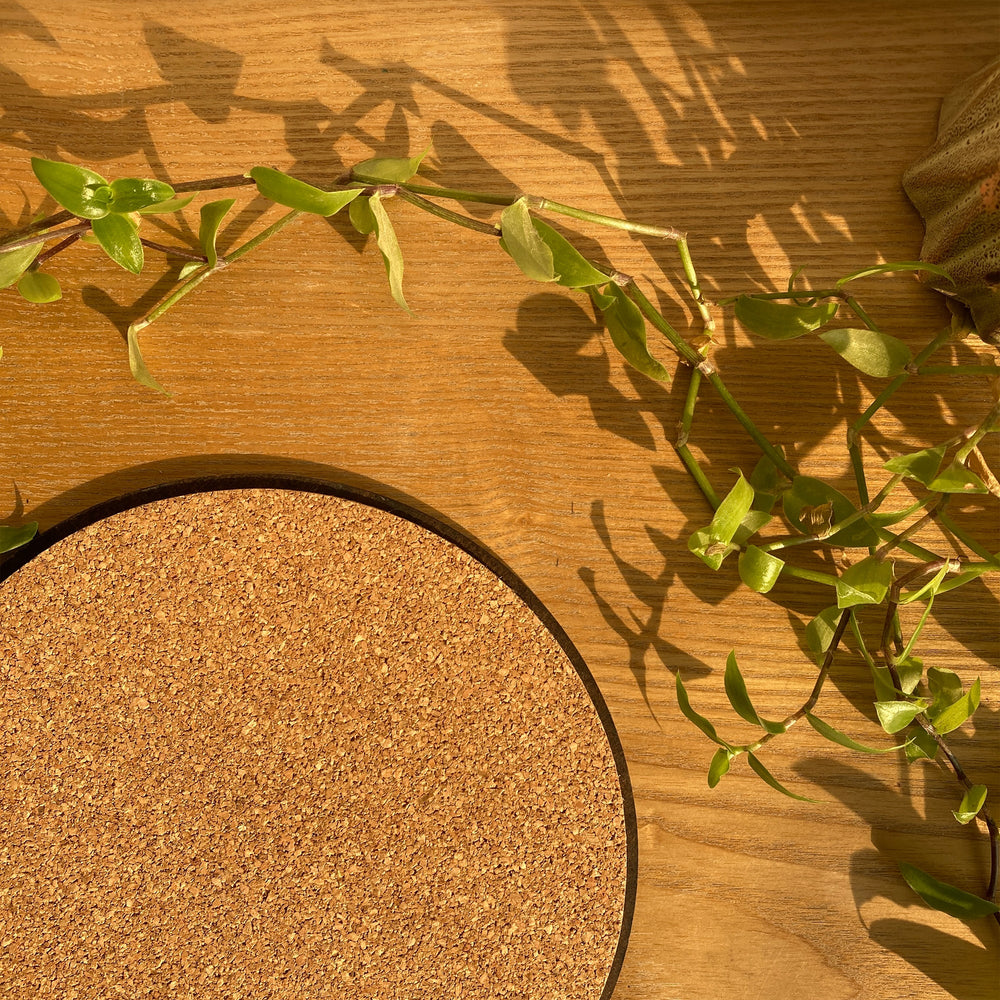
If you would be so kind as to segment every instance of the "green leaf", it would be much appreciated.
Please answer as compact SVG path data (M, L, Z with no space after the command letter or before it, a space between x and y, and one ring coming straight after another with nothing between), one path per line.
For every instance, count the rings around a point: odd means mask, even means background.
M892 567L890 563L873 556L869 556L845 570L837 581L836 588L838 607L842 609L862 604L880 604L886 597L892 582Z
M793 527L805 535L814 535L856 513L857 509L847 497L821 480L806 476L798 476L793 480L790 488L781 496L784 513ZM867 547L879 543L878 535L862 518L826 538L830 544L846 547Z
M967 584L987 573L996 571L998 567L994 564L985 564L963 571L952 578L943 582L938 589L938 593L942 594Z
M935 738L921 729L917 729L905 744L904 751L908 763L912 764L919 760L934 760L939 748Z
M943 444L931 449L926 449L893 458L884 464L885 469L895 474L900 474L905 477L914 479L926 486L936 477L947 447Z
M719 737L712 723L706 718L698 713L691 707L690 702L679 672L676 675L675 689L678 703L683 715L706 735L712 741L728 749L733 749L730 745Z
M10 551L24 545L36 536L38 526L37 522L31 522L22 526L14 527L5 525L0 527L0 553Z
M907 271L923 271L944 277L951 281L951 277L945 269L936 264L918 261L907 261L905 262L896 262L870 266L851 273L837 281L837 287L841 287L848 282L877 274Z
M17 283L17 290L22 297L29 302L37 304L43 304L55 301L62 297L61 287L57 279L52 275L38 271L26 271Z
M235 203L235 199L224 199L211 202L201 207L200 212L199 242L208 260L208 266L213 269L218 265L218 254L216 243L218 232L223 219Z
M810 713L806 713L806 719L815 731L828 740L852 750L869 754L884 754L893 752L904 748L906 744L885 748L872 748L859 743Z
M375 231L376 223L374 215L369 204L369 198L365 196L352 201L349 206L349 218L352 225L361 235L367 235Z
M748 752L747 756L750 766L759 777L772 788L793 799L806 802L816 802L817 800L804 796L796 794L792 792L779 783L763 764L754 754Z
M917 590L905 594L900 597L898 603L904 605L926 597L931 601L938 592L947 575L951 570L951 566L946 563L933 577Z
M616 349L629 364L652 379L665 382L670 381L670 375L666 368L648 352L645 321L639 308L616 283L611 283L604 294L593 288L589 289L592 298L601 308L606 328Z
M928 684L932 699L935 705L943 708L958 701L964 694L961 680L957 674L953 671L941 668L932 667L927 670Z
M585 288L604 284L610 280L610 276L602 273L592 266L573 245L558 232L540 219L532 217L532 222L536 231L552 253L553 265L557 283L563 286L573 288Z
M899 868L907 884L931 907L961 919L971 919L989 916L1000 911L994 903L936 879L914 866L900 861Z
M735 317L752 332L771 340L784 340L796 338L814 331L832 319L836 313L838 306L837 302L827 302L811 306L803 306L745 295L737 297L735 305Z
M751 509L770 512L776 502L783 479L782 475L770 457L764 455L758 460L748 480L754 489L754 501Z
M892 702L902 691L896 688L891 675L887 667L870 664L870 671L877 700L881 702Z
M688 548L713 569L718 569L727 555L736 549L730 543L749 511L753 500L754 490L740 473L737 482L720 504L707 528L697 531L691 535L688 541Z
M139 345L135 324L131 324L128 329L127 337L130 369L136 381L169 397L172 395L155 378L147 367L143 359Z
M967 790L957 811L952 812L959 824L965 825L975 818L986 801L988 790L985 785L977 784Z
M927 484L930 489L942 493L963 493L978 494L987 493L988 489L981 479L958 461L954 461Z
M280 171L262 166L256 166L250 170L248 175L254 180L261 195L279 204L301 211L326 217L334 215L361 194L361 188L333 191L326 191L306 183Z
M835 605L825 609L813 618L805 628L805 638L806 644L816 663L821 664L825 657L834 637L842 610Z
M731 762L735 754L726 747L720 747L713 756L708 773L708 784L710 788L716 787L723 776L729 771Z
M88 169L67 163L32 157L31 164L36 177L48 193L64 208L80 218L98 219L108 215L112 190L107 181L100 175Z
M403 309L412 314L403 296L402 286L403 272L403 258L391 223L380 196L376 193L369 197L369 206L376 223L376 241L384 261L391 293L394 299Z
M145 215L173 213L182 209L188 205L196 196L198 192L170 198L164 201L152 204L144 208L138 210L140 214Z
M901 374L912 361L912 355L908 347L898 339L882 332L863 328L843 328L824 332L818 336L850 364L864 373L876 377L890 377Z
M936 704L927 712L936 732L943 735L956 729L975 713L979 706L981 695L981 683L978 677L971 686L970 691L951 704L940 708Z
M175 191L169 184L152 179L124 178L110 182L111 196L108 208L113 212L122 213L138 212L166 201L174 197Z
M535 226L525 198L521 197L502 211L500 218L501 233L500 246L511 257L526 276L540 282L551 282L556 280L552 250L542 238Z
M926 702L922 700L915 702L900 700L892 700L890 701L876 701L875 706L880 724L887 733L893 734L902 730L926 709Z
M785 732L786 728L782 723L765 720L758 715L750 699L736 658L735 651L731 651L728 656L724 680L724 684L727 696L734 710L745 720L764 729L769 733L776 734Z
M110 214L92 221L93 233L104 250L111 259L125 269L135 274L140 274L144 262L143 249L135 225L129 217L121 214Z
M923 672L923 661L916 657L908 656L895 662L896 670L900 679L901 689L904 694L910 695L915 691L921 679Z
M41 251L43 247L42 243L0 253L0 289L6 288L15 283L30 265Z
M764 594L769 592L776 583L781 572L784 567L784 561L756 546L750 545L741 552L738 561L738 569L741 580L749 587L756 592Z
M741 521L732 539L735 544L742 547L749 539L772 520L771 515L764 511L756 509L756 492L751 508Z
M394 158L370 158L356 165L352 170L352 174L364 179L365 182L404 184L417 174L421 162L429 150L429 147L416 157L408 158L404 157Z
M700 529L691 534L688 540L688 550L695 554L713 570L718 570L727 556L739 548L735 544L721 542L714 538L708 529Z

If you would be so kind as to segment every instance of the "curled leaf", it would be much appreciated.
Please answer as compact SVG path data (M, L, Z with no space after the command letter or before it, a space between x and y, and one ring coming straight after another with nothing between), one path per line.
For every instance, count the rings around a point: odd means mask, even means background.
M885 748L872 748L859 743L811 713L806 713L806 719L815 731L828 740L852 750L874 755L890 753L904 748L906 744Z
M171 395L154 377L146 365L142 356L138 340L138 331L135 324L131 324L128 329L127 336L130 369L136 381L169 397Z
M895 474L900 474L905 477L914 479L926 486L936 477L946 450L945 444L931 449L926 449L893 458L884 464L885 469Z
M645 320L639 308L618 284L610 283L603 294L595 288L587 289L592 298L602 311L605 324L614 346L629 364L650 378L665 382L671 379L666 368L650 354L647 345Z
M870 556L845 570L837 581L836 588L838 608L843 609L862 604L880 604L886 597L892 582L892 568L891 564L874 556Z
M771 340L784 340L796 338L815 331L833 318L838 308L837 302L827 302L815 305L804 306L746 295L740 295L735 302L735 316L742 324L754 333Z
M986 801L988 790L986 786L981 784L976 784L966 791L958 810L952 812L956 819L962 825L968 824L979 813Z
M376 227L375 218L370 206L368 197L362 196L352 201L349 206L349 220L356 231L362 235L367 235L375 231Z
M818 336L850 364L864 373L876 377L890 377L901 374L912 361L912 355L908 347L898 339L882 332L863 328L843 328L824 332Z
M780 783L754 754L748 752L747 756L751 769L767 784L771 787L790 798L800 801L807 802L816 802L817 800L797 794L792 792Z
M821 480L806 476L798 476L793 481L791 487L781 496L784 513L794 528L806 535L817 534L817 525L812 522L811 515L826 504L830 505L827 520L829 524L840 523L858 511L847 497ZM848 547L866 547L877 544L879 540L877 533L862 519L858 519L827 538L830 544Z
M376 224L375 232L377 245L383 257L392 296L400 307L412 314L404 298L402 289L403 269L403 257L391 223L380 196L376 193L369 197L369 206Z
M738 569L741 580L754 591L763 594L768 593L775 585L785 564L784 561L757 546L749 545L741 552L738 561Z
M822 663L832 642L842 610L835 605L825 609L813 618L805 628L805 641L808 649L816 663Z
M533 224L533 220L525 198L521 197L503 210L500 217L501 235L500 246L515 262L525 275L537 281L546 282L556 281L556 276L552 251Z
M552 253L553 265L557 283L563 286L573 288L583 288L606 284L610 280L610 276L602 273L590 264L575 247L558 232L542 220L537 218L531 218L534 228Z
M928 485L930 489L942 493L959 493L982 494L988 492L988 488L978 476L958 461L954 461L931 480Z
M836 282L838 288L851 281L878 274L908 271L922 271L940 276L952 281L951 277L945 269L938 265L932 263L919 261L907 261L887 263L866 267L845 276Z
M218 253L216 245L217 237L220 226L225 216L235 203L235 199L222 199L207 204L201 207L200 212L199 242L208 260L208 266L213 269L218 265Z
M723 776L729 771L731 762L735 753L726 747L720 747L713 756L708 773L708 784L710 788L716 787Z
M173 197L160 202L153 203L144 208L138 210L141 215L164 214L176 212L184 208L195 198L197 193L193 193L185 195Z
M932 723L936 732L943 735L955 730L974 714L979 707L981 696L981 683L980 678L976 678L969 691L952 703L940 708L936 702L927 713Z
M730 703L736 712L745 720L764 729L769 733L776 734L785 732L786 728L782 723L765 720L758 715L751 701L734 651L728 654L724 680L725 690Z
M706 735L712 741L728 749L732 749L728 743L719 737L713 724L706 718L698 713L692 708L679 672L676 674L675 687L678 704L683 715Z
M901 861L899 868L907 884L931 907L961 919L972 919L991 915L1000 911L996 905L990 901L938 880L915 866Z
M875 706L880 724L887 733L893 734L902 730L927 708L926 702L922 701L913 702L904 700L876 701Z

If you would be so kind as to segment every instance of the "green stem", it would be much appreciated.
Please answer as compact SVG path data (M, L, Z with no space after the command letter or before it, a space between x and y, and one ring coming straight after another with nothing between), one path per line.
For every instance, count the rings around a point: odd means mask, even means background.
M838 582L838 578L832 575L799 567L786 563L782 571L783 575L789 576L835 588Z
M964 464L970 454L987 434L995 432L998 428L998 421L1000 421L1000 401L997 401L980 423L978 428L970 436L964 445L956 451L955 461Z
M428 200L399 185L396 190L395 195L401 199L420 208L428 213L465 228L488 235L499 237L501 233L499 226L479 221L452 211Z
M205 267L196 271L144 317L132 324L133 331L137 333L152 324L212 274L232 263L253 250L262 243L278 232L301 214L298 210L294 210L281 217L274 223L241 246L224 257L220 256L218 265L214 268Z
M414 194L429 197L436 197L467 202L505 206L512 204L518 199L519 195L499 195L475 192L465 190L404 182L399 184L399 187ZM382 184L384 180L352 171L350 175L351 180L367 184Z
M878 332L878 328L865 311L857 300L852 296L844 294L842 299L862 321L869 330Z
M699 280L692 261L686 237L682 237L677 240L677 246L686 278L706 329L710 334L715 332L715 324L708 305L703 296Z

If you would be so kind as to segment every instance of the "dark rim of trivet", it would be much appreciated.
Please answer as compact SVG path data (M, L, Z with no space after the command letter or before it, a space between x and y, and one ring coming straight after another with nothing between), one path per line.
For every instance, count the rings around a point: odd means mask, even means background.
M511 589L534 614L556 640L576 670L595 708L613 755L622 796L626 834L626 880L621 926L617 947L599 1000L610 1000L624 961L633 919L638 877L638 842L636 813L631 783L621 742L604 698L586 663L564 630L541 601L509 566L481 543L440 519L405 503L362 488L297 475L253 473L208 476L182 479L149 487L96 504L39 533L31 542L5 556L0 567L0 584L49 547L75 533L115 514L161 500L214 491L261 489L280 489L338 497L387 512L418 525L450 542L484 566Z

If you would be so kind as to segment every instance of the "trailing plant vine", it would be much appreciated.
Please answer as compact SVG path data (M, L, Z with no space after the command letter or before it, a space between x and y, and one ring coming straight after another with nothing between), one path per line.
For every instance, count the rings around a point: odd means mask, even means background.
M776 342L814 336L844 362L882 384L871 403L848 427L847 452L855 483L853 499L822 479L802 474L748 416L727 386L713 358L716 307L704 297L684 232L597 214L536 196L474 192L418 183L421 156L368 159L324 190L270 167L255 166L245 174L179 184L140 178L107 179L81 166L34 158L34 176L62 209L0 238L0 288L14 287L30 303L52 302L62 294L51 264L77 242L96 243L115 262L132 273L143 271L147 250L184 259L176 285L149 313L131 323L126 334L131 374L144 385L167 394L142 359L139 336L214 274L236 263L301 215L331 216L346 209L354 229L375 239L395 302L410 311L403 293L403 258L386 203L401 199L438 218L494 238L527 277L586 293L601 315L613 345L630 365L657 382L670 383L670 371L650 350L646 333L651 326L677 357L686 376L676 452L707 501L712 516L688 540L689 551L714 571L730 565L748 589L766 595L782 576L802 579L826 588L829 596L805 630L818 673L808 700L780 719L766 720L755 710L735 650L727 658L723 686L735 713L760 731L749 744L729 741L693 706L679 672L675 691L681 712L718 747L708 766L708 784L714 788L740 757L770 787L795 799L805 798L779 783L761 759L768 745L802 720L824 739L864 754L902 753L909 762L941 760L957 780L955 820L984 826L991 851L989 883L977 893L950 885L907 863L900 866L905 881L931 906L964 919L991 916L1000 921L997 899L1000 839L987 803L987 787L967 775L946 738L974 715L982 694L978 678L967 690L955 672L923 663L915 650L936 599L1000 570L1000 559L950 515L966 495L1000 494L980 447L985 435L1000 432L999 365L931 361L948 344L976 333L960 310L916 352L876 323L854 294L855 282L882 274L924 270L948 281L947 271L926 262L901 262L870 265L819 289L796 287L797 272L783 292L742 294L722 303L752 335ZM943 374L981 377L992 401L978 423L869 469L860 445L873 418L911 379ZM541 212L664 239L675 245L701 327L690 339L677 332L633 277L587 259ZM221 255L217 236L236 199L209 200L199 208L198 246L165 246L140 235L144 216L185 211L199 193L243 186L289 211L241 245ZM873 748L832 727L816 710L848 635L870 670L877 723L899 743ZM697 401L707 383L762 453L754 469L717 488L689 446ZM24 544L33 536L36 526L0 527L0 553ZM496 224L480 221L448 206L455 202L494 205L500 210ZM836 552L842 571L821 573L798 556L824 550ZM947 551L929 550L918 536L933 521L948 537ZM905 627L899 610L911 604L923 607L915 624ZM876 644L865 638L874 619L880 639Z

